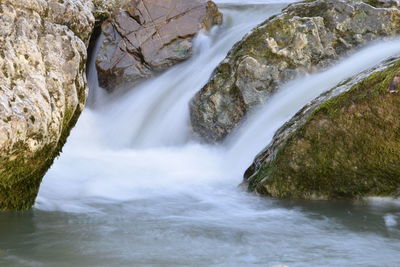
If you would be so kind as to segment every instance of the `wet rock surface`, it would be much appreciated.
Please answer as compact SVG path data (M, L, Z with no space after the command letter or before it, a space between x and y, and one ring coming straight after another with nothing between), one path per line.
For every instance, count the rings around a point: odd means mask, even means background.
M127 85L132 86L144 79L148 78L161 71L190 57L193 45L193 38L201 29L210 29L213 25L222 23L222 16L218 11L217 7L212 1L200 0L187 1L181 0L131 0L124 10L116 14L112 18L102 25L102 29L104 37L96 63L100 85L110 91L119 86Z
M394 6L387 1L373 1L376 8L360 1L344 0L317 0L293 4L284 9L282 13L267 20L257 27L233 48L225 60L218 66L209 82L194 98L191 103L191 119L194 132L199 136L209 142L221 141L238 125L247 113L260 104L265 103L281 84L298 77L329 66L340 58L371 41L394 36L400 32L400 10L393 8L381 8L387 6Z

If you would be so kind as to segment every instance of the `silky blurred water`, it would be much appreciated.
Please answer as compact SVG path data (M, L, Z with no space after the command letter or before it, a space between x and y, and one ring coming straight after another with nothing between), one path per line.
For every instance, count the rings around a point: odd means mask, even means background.
M89 76L91 87L90 104L81 117L60 157L45 177L34 210L27 212L0 213L0 266L259 266L272 266L282 264L289 266L400 266L400 202L386 199L372 199L365 203L302 201L282 201L258 197L244 192L238 187L244 172L259 151L269 143L276 130L302 107L327 89L389 57L400 54L400 40L371 45L326 71L300 79L283 87L265 106L254 112L241 127L223 145L211 146L197 143L192 137L189 119L188 104L193 95L207 82L213 70L226 55L231 47L256 25L277 12L290 1L246 1L220 0L225 19L223 25L197 37L195 53L192 59L127 92L108 95L97 86L95 69L92 63Z

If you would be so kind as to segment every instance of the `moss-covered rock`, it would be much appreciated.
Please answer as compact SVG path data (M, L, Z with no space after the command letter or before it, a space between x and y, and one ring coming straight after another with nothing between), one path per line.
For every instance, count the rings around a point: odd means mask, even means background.
M22 210L30 208L33 204L42 178L62 148L71 130L83 109L87 93L87 86L85 70L87 55L86 48L94 26L93 3L89 0L5 0L0 3L0 164L0 210Z
M400 10L393 8L376 8L360 1L346 0L314 0L293 4L283 10L281 14L270 18L257 27L233 48L226 59L217 67L211 79L194 98L191 103L190 109L192 125L195 133L209 141L220 141L235 128L244 116L256 106L266 101L277 89L281 84L300 76L326 67L333 63L337 60L370 41L397 35L400 31Z
M245 175L250 191L254 191L260 194L281 198L321 199L344 198L360 198L368 196L386 196L397 197L400 191L400 60L387 62L381 66L362 74L321 96L302 110L278 131L269 147L258 156Z

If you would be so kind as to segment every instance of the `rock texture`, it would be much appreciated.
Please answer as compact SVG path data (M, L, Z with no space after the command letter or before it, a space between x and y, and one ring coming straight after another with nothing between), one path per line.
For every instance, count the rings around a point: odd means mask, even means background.
M360 75L321 96L304 108L291 120L278 131L272 142L263 152L258 155L253 164L246 172L245 177L250 190L265 195L282 198L311 199L358 198L369 196L386 196L396 197L400 196L400 86L400 60L397 58Z
M396 8L400 7L400 0L362 0L363 2L378 8L383 8L381 7L387 8L391 8L395 7Z
M0 210L20 210L29 208L33 205L42 178L60 151L83 108L87 93L85 66L87 56L86 47L94 25L93 4L88 0L3 0L0 4L0 142Z
M132 0L124 11L119 12L102 26L104 37L96 63L99 75L99 81L100 85L110 91L124 84L134 85L140 80L151 77L152 75L188 58L192 51L192 38L202 29L209 29L212 25L221 23L222 16L213 2L205 0Z
M194 132L208 141L220 141L235 128L244 116L254 107L266 101L278 88L283 83L307 73L311 73L327 66L346 54L370 41L397 35L400 31L400 10L392 8L377 8L359 1L345 0L317 0L293 4L288 7L280 14L269 19L257 27L232 49L226 59L218 66L209 82L194 98L191 103L191 119ZM373 1L376 6L385 6L389 1Z
M93 0L94 8L94 16L96 20L96 24L100 24L106 20L111 17L111 16L114 12L118 12L120 8L122 8L128 4L130 0Z

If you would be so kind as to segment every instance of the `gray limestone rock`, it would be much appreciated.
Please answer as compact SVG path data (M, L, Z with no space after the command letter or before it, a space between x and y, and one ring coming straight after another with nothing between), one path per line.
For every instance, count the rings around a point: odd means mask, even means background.
M29 208L33 205L42 178L60 151L84 106L87 93L85 69L87 54L86 47L94 25L93 4L88 0L3 0L0 4L0 164L0 210L20 210Z
M225 60L218 66L210 80L193 99L190 106L191 119L194 132L204 139L210 142L221 141L237 126L245 115L256 106L265 102L278 88L282 84L297 77L325 68L358 48L374 40L393 37L400 32L400 10L393 8L376 8L363 2L350 0L315 0L293 4L283 10L281 14L270 18L257 27L233 48ZM386 6L387 3L381 4L377 3L376 6Z

